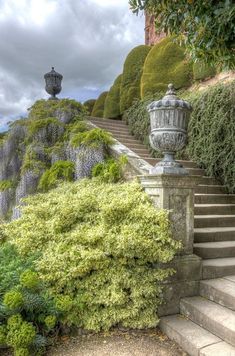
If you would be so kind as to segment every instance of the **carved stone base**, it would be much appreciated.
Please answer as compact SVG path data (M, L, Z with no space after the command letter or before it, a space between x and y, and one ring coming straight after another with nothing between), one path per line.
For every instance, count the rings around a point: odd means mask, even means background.
M164 283L163 296L164 303L161 306L158 311L158 315L162 316L167 315L175 314L179 313L179 309L180 299L186 297L194 296L199 294L199 281L201 280L202 272L202 265L201 258L195 255L187 255L183 256L176 256L174 260L168 264L163 267L168 268L173 268L176 272L173 276L169 277L169 279Z
M182 242L182 247L181 254L193 254L194 215L194 189L199 181L200 177L196 176L185 176L161 174L162 175L152 175L140 176L139 179L146 192L151 198L155 206L158 208L169 210L169 217L171 222L173 237L177 240Z

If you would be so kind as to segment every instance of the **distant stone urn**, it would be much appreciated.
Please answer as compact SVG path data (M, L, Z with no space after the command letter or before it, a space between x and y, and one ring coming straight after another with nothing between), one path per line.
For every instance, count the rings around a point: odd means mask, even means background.
M169 84L167 93L161 100L155 101L148 105L148 110L150 114L151 128L150 139L150 143L153 148L160 151L164 154L163 160L154 167L150 173L153 174L165 174L186 175L188 174L187 170L180 165L180 163L176 162L174 158L176 152L184 148L187 142L187 131L188 123L192 107L187 101L182 100L177 97L173 84Z
M60 93L62 89L61 83L63 78L63 76L55 71L53 66L52 69L52 70L44 75L45 80L46 84L45 88L46 92L52 96L48 99L51 100L57 100L59 99L55 96Z

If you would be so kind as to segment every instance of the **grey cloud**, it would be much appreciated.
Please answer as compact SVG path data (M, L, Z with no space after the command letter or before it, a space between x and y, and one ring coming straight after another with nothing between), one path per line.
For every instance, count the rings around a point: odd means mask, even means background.
M0 116L11 117L25 112L26 108L38 98L47 96L43 91L44 85L43 74L49 70L52 65L64 76L63 85L63 96L67 97L71 95L78 99L85 99L104 90L109 88L115 78L122 70L123 61L130 50L135 46L144 43L144 30L143 19L133 16L128 8L128 0L116 6L100 6L90 0L79 1L75 0L54 0L56 7L55 11L49 15L43 24L37 24L30 21L29 14L22 14L23 9L17 8L22 18L17 18L17 13L13 13L0 18ZM0 4L0 13L2 8L8 0L2 0ZM11 0L10 3L17 4L16 0ZM27 0L28 4L34 0ZM45 0L49 3L54 1Z

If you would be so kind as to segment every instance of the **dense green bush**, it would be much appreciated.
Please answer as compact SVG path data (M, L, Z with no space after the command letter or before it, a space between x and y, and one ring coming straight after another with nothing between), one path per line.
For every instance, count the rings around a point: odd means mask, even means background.
M89 115L91 114L96 101L96 99L90 99L88 100L83 103L83 105L86 109L87 110Z
M141 97L143 98L149 95L153 95L159 91L166 91L168 83L173 83L176 89L182 88L189 87L192 81L192 64L187 60L185 56L184 49L175 43L173 38L169 37L162 40L152 48L147 57L144 64L143 73L141 79Z
M193 78L196 80L202 80L215 76L216 72L216 71L215 67L212 66L200 61L193 63Z
M120 91L122 79L122 75L119 75L114 82L108 93L105 101L104 112L104 118L108 118L113 119L120 118Z
M42 191L47 191L52 188L56 187L57 185L63 181L73 181L74 177L74 163L70 161L56 161L49 169L44 172L40 179L38 188Z
M104 111L105 100L107 96L108 92L102 92L98 98L95 103L92 111L91 116L96 117L103 117Z
M143 45L134 48L128 55L124 63L122 80L120 92L120 110L121 114L133 104L134 100L140 98L140 82L143 70L144 63L147 56L151 48L151 47Z
M56 319L65 324L78 326L91 330L107 329L118 324L127 327L137 328L152 327L158 323L157 308L161 302L162 290L161 283L172 271L155 266L159 263L165 263L171 260L179 247L179 243L171 238L170 227L167 211L155 209L149 198L142 190L141 186L135 182L122 184L106 184L95 178L91 180L85 180L75 183L67 183L45 194L31 196L28 200L21 218L2 227L5 236L12 241L20 253L26 260L32 254L38 254L35 266L42 281L48 285L48 293L53 294L57 309L65 314ZM21 282L25 282L25 278L21 278Z
M189 144L187 150L190 157L192 159L205 169L208 176L214 176L224 184L230 193L235 193L235 120L235 81L227 84L220 84L206 89L197 93L192 93L186 97L191 103L194 108L189 125Z

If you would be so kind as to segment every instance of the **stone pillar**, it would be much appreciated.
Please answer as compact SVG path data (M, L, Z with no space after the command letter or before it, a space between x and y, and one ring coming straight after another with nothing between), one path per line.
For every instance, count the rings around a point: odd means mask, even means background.
M169 211L169 218L171 222L173 237L177 240L182 242L182 249L172 262L164 266L172 268L177 272L165 283L164 294L165 304L159 310L159 315L166 315L179 313L179 302L182 297L198 295L199 289L199 282L201 278L201 258L193 254L194 226L194 190L199 181L200 177L196 176L184 176L169 174L161 174L157 175L151 175L139 176L139 179L145 191L151 198L156 208L165 209Z

